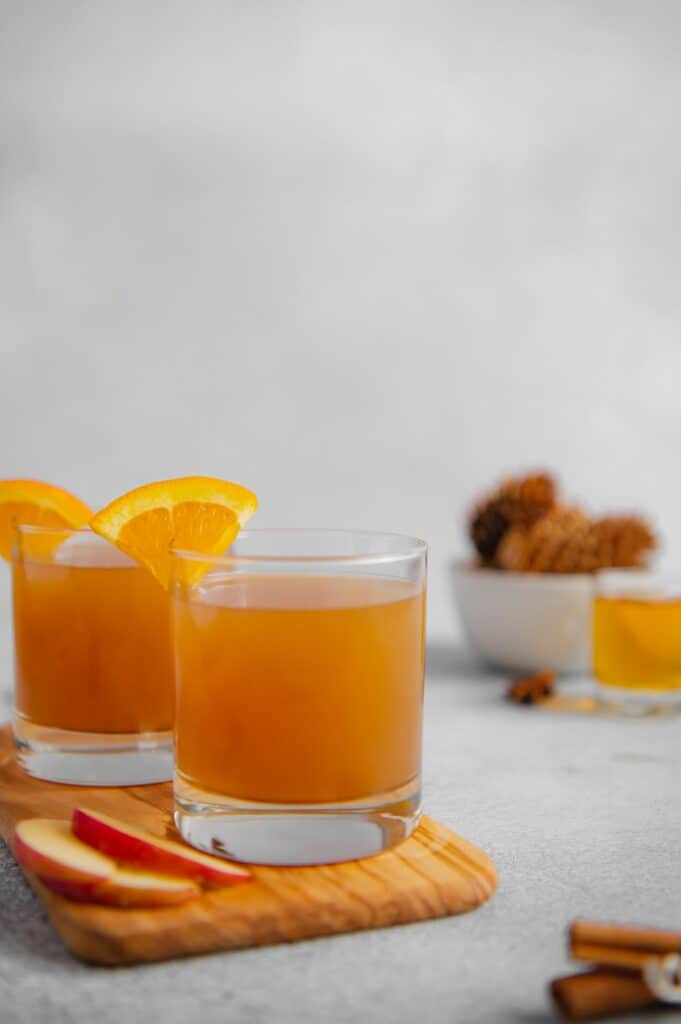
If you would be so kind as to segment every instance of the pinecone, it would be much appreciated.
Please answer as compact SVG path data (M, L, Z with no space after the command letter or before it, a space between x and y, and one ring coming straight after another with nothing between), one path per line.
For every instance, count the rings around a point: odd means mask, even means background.
M518 526L508 530L498 548L496 558L500 568L515 571L566 573L584 573L611 567L642 567L648 554L657 547L655 537L648 523L641 518L633 516L610 516L591 522L581 509L559 506L526 530Z
M509 527L509 520L500 512L498 500L492 499L481 503L474 511L471 518L469 528L470 536L476 549L484 562L492 563L501 540Z
M650 526L643 518L636 516L608 516L594 522L591 527L598 566L600 568L612 567L633 568L644 566L648 556L657 546L656 538Z
M497 550L497 562L501 568L517 572L570 573L590 572L598 567L595 538L587 515L577 507L558 506L527 529L517 525L507 531Z
M527 527L550 511L555 504L556 486L552 477L544 472L520 477L508 478L492 493L485 498L474 508L469 521L469 533L474 545L484 562L494 563L498 547L509 527L516 525Z
M497 492L498 509L511 525L530 525L548 513L556 505L556 482L548 473L537 473L522 477L508 478L502 483Z

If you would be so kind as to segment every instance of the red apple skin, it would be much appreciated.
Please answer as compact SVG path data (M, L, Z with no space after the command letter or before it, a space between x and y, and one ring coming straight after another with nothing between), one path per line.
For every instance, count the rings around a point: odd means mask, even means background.
M39 881L49 890L70 900L80 902L95 902L95 894L98 886L102 882L89 882L46 876L42 875L38 875Z
M103 857L101 865L86 868L76 867L59 858L57 851L48 852L47 843L43 843L41 848L35 844L35 838L30 832L34 819L30 819L25 822L20 822L16 828L13 841L13 852L18 863L24 868L40 876L52 877L80 884L91 884L105 880L115 871L115 863L111 862L108 865ZM53 826L58 824L68 830L68 823L48 822ZM79 845L78 839L72 840Z
M165 840L102 815L82 809L78 809L73 812L72 828L75 835L93 848L122 863L141 868L200 881L206 885L216 887L238 884L250 881L252 876L246 868L200 853L173 841Z
M175 906L196 898L202 893L199 886L189 880L181 887L170 889L155 887L153 877L146 888L126 885L125 880L115 873L110 879L96 883L79 883L62 879L40 877L40 882L53 892L72 901L124 908L149 908Z

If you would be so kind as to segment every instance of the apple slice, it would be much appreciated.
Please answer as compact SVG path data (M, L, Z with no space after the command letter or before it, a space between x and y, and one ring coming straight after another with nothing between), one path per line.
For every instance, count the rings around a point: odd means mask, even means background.
M89 883L53 878L40 878L44 885L52 891L71 900L128 908L147 908L177 905L198 897L201 892L200 887L194 882L185 878L174 878L154 873L119 867L109 878L99 882Z
M144 830L119 821L106 815L78 808L73 814L72 829L77 837L95 849L117 861L128 865L192 879L211 886L224 886L247 882L252 878L248 869L194 850L177 842L157 837Z
M68 821L35 818L21 821L15 830L14 849L17 860L23 867L36 874L40 881L52 891L72 900L124 907L159 907L182 903L200 895L200 886L186 877L174 878L161 874L118 867L114 859L98 851L75 836Z
M108 880L117 869L114 861L81 841L72 834L70 822L55 819L31 818L20 822L16 828L14 838L14 853L19 864L44 879L49 878L78 885L90 885Z

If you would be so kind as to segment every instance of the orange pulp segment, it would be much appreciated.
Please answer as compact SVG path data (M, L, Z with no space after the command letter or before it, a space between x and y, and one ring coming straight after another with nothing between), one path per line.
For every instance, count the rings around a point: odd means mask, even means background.
M151 571L165 589L169 586L171 566L170 548L181 548L208 554L221 554L232 544L240 529L257 509L257 498L253 493L237 484L210 477L194 476L156 482L136 488L116 499L95 515L90 524L92 529ZM195 583L210 566L197 561L187 572L189 577L186 582Z
M15 524L21 524L51 527L78 528L87 524L92 515L92 510L75 496L63 489L44 482L27 479L0 480L0 555L9 561L11 557Z

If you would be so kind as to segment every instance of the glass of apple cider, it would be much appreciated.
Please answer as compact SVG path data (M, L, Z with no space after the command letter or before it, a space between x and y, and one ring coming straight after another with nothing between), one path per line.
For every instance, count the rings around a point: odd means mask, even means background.
M620 705L625 710L642 713L666 710L681 710L681 577L631 569L602 571L596 575L596 588L593 619L593 671L604 700Z
M128 785L156 782L173 778L172 733L174 714L174 680L168 595L150 573L103 539L88 530L18 526L12 563L15 655L15 700L14 731L20 762L29 774L52 781L85 785Z
M326 863L368 856L400 842L416 828L420 813L426 562L426 545L420 540L388 534L314 530L250 530L241 532L226 557L214 557L187 551L174 551L172 599L176 674L175 789L176 824L185 839L202 850L256 863L283 864Z

